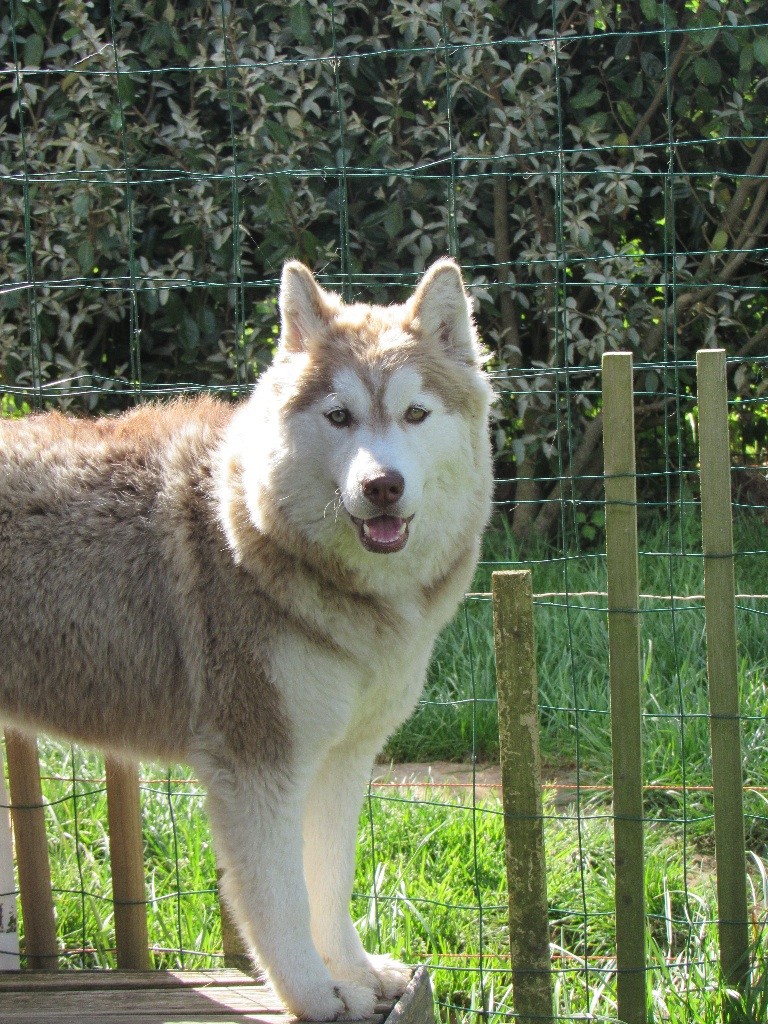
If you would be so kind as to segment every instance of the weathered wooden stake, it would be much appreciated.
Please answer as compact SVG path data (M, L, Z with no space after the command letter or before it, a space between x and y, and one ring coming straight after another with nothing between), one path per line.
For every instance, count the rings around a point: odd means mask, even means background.
M20 966L18 928L17 888L15 879L12 834L10 812L10 799L6 787L2 755L0 755L0 971L18 970Z
M603 359L603 402L609 652L613 776L618 1018L626 1024L646 1024L649 1010L644 879L642 727L636 478L632 362L631 353L606 353Z
M118 967L131 970L146 970L150 967L144 869L144 855L139 788L138 765L111 758L105 760L110 850Z
M735 614L735 586L730 477L730 451L728 423L725 350L699 350L697 357L702 528L705 580L705 605L713 785L720 952L722 974L727 984L743 990L747 982L749 945L742 767Z
M34 737L8 728L5 732L6 755L8 764L10 797L23 920L25 963L30 968L55 970L58 965L58 949L53 901L37 743Z
M514 1004L517 1020L522 1024L538 1024L551 1019L553 1014L546 870L541 793L541 766L539 740L538 702L531 576L530 571L502 571L493 573L492 580L503 804L506 836L506 866L508 883L510 939Z

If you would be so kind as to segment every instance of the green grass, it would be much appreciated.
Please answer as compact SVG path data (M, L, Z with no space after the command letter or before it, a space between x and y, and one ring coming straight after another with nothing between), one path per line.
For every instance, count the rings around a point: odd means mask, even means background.
M413 792L374 788L361 822L359 863L353 912L368 947L431 965L442 1021L453 1024L481 1010L500 1020L511 1012L502 818L498 802L446 804L443 790L427 800ZM706 788L710 781L702 602L653 600L644 603L642 621L645 714L643 728L646 780L655 786L646 795L646 876L654 1021L719 1022L724 991L718 975L711 797ZM606 600L592 593L606 590L604 558L590 549L564 559L541 549L521 559L506 529L491 531L476 583L477 592L488 591L492 567L531 565L537 596L535 604L543 752L551 770L577 768L582 784L610 778ZM555 996L560 1018L614 1019L613 820L605 793L590 801L582 792L578 808L545 807L549 898L555 946ZM144 768L143 794L150 937L157 967L209 967L221 962L221 934L215 885L215 862L199 787L183 772ZM72 966L114 966L114 936L102 761L67 746L45 743L42 747L51 855L61 944ZM492 760L498 747L490 600L471 597L438 645L425 696L415 715L390 742L386 755L401 760ZM754 787L768 786L768 609L765 602L741 600L738 618L745 780ZM754 962L758 965L743 1020L756 1023L768 1019L768 867L768 800L762 790L745 793ZM702 565L694 521L646 526L641 543L641 591L646 594L684 596L702 594ZM753 553L737 560L737 587L742 594L768 591L763 522L741 518L736 522L736 550Z
M372 788L361 822L353 914L368 949L389 951L408 961L430 965L442 1021L474 1020L473 1011L483 1009L500 1020L512 1011L508 955L503 820L499 800L490 798L475 805L433 789L430 799L414 791ZM563 1020L591 1014L593 1020L611 1019L615 1012L612 820L608 804L597 802L558 808L549 797L545 802L549 902L554 948L556 1010ZM165 777L145 766L142 785L150 939L156 967L211 967L221 963L221 936L215 887L215 862L199 786L178 771ZM656 1020L715 1022L722 993L717 972L716 906L710 851L672 822L653 822L647 828L646 885L650 926L650 980ZM114 925L111 900L103 767L100 757L48 742L42 746L49 836L60 940L70 966L114 967ZM749 862L755 963L767 963L768 869L763 858L752 855ZM768 1010L765 976L756 970L747 1021L757 1024Z

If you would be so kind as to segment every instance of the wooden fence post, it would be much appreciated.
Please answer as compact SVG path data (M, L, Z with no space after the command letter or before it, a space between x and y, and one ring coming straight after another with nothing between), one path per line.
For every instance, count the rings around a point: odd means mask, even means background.
M551 966L541 788L537 685L531 575L529 571L502 571L492 573L492 583L503 803L506 838L506 865L508 882L510 939L515 1017L522 1024L539 1024L553 1017Z
M138 765L108 757L105 761L109 832L109 837L118 967L133 970L148 970L150 966L148 943L147 912L145 887L143 842L139 788Z
M749 954L746 865L735 614L735 576L734 572L725 350L701 350L697 354L701 496L708 682L709 689L718 908L721 967L725 983L743 990L748 982Z
M26 965L31 968L56 970L58 963L58 950L42 792L37 744L35 737L7 728L5 736L14 837L17 859L24 932L24 952Z
M609 653L613 776L618 1019L627 1024L646 1024L649 1010L644 877L642 725L636 479L632 361L631 353L606 353L603 359L603 400Z
M20 966L18 931L17 889L15 880L12 835L10 812L10 799L6 786L2 755L0 755L0 971L18 970Z

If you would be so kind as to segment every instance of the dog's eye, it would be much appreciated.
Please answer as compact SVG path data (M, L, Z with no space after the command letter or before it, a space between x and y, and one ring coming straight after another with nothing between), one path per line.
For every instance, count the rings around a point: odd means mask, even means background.
M420 406L412 405L406 410L405 417L406 422L413 424L418 424L423 422L430 414L429 410L427 410Z
M326 417L334 426L341 427L345 427L350 425L352 420L351 413L346 408L335 408L326 413Z

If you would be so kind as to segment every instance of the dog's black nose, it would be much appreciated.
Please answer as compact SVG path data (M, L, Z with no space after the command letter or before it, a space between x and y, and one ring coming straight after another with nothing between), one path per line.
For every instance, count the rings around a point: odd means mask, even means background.
M394 504L402 497L405 487L405 482L401 473L395 470L385 470L379 474L362 481L362 490L365 497L378 508L386 508Z

